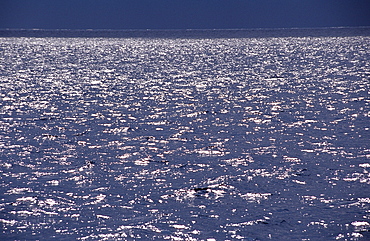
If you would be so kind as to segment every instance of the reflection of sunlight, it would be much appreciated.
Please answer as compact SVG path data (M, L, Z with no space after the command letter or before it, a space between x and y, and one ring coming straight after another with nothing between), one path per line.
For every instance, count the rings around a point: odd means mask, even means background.
M369 38L365 36L329 38L233 38L207 39L45 38L4 38L0 40L3 53L0 99L0 186L3 192L1 204L3 234L11 237L43 239L45 232L58 239L115 240L268 240L275 231L285 240L305 238L315 240L325 237L341 240L359 240L366 237L370 229L369 198L366 193L370 180L369 148L368 61Z
M242 194L239 196L248 201L254 202L258 202L258 203L262 200L268 199L268 197L272 194L270 193L245 193L247 194Z

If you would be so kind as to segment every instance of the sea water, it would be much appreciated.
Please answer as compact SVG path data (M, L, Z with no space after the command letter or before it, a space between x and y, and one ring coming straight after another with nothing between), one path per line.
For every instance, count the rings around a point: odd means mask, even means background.
M306 35L289 37L208 37L182 38L138 37L112 38L4 37L0 40L0 240L370 240L370 234L370 52L370 36L311 36L307 29Z

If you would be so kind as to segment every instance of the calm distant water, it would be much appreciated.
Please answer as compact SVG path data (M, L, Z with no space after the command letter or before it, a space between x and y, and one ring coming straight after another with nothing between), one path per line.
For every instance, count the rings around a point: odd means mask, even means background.
M219 38L38 38L29 37L0 37L0 240L284 240L370 240L370 51L370 36L339 36L313 37L307 32L299 37Z

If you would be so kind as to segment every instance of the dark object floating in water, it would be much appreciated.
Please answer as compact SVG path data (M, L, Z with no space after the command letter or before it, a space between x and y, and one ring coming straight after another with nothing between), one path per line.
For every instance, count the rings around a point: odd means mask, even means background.
M194 188L193 190L197 192L200 191L206 191L211 189L208 187L201 187L199 188Z

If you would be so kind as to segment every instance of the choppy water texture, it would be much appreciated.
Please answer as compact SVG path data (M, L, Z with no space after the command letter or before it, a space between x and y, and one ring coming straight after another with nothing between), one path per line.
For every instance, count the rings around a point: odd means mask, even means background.
M370 240L370 156L369 133L370 37L312 37L208 39L11 38L0 38L0 196L1 240L74 240L363 240Z

